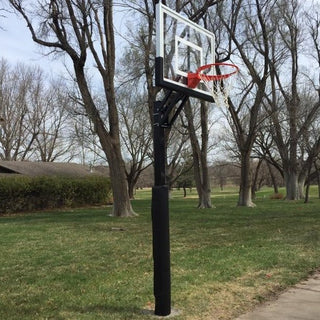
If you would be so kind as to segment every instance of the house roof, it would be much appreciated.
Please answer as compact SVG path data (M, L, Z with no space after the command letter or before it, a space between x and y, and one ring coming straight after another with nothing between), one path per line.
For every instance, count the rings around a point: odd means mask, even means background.
M95 170L83 165L74 163L66 163L44 162L15 161L8 161L0 160L0 174L19 174L29 176L67 176L78 177L90 175L94 174L98 175L102 175L101 173Z

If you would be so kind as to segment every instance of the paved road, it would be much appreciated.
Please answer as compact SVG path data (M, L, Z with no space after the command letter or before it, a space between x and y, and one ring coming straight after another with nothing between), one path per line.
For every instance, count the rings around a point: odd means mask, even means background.
M258 307L253 311L239 317L234 320L320 320L320 271L313 275L307 280L300 283L279 296L277 300L262 305Z

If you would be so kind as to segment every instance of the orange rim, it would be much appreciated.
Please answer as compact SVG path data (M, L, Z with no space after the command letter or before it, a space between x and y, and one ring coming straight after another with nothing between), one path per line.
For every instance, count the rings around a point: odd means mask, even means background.
M196 73L199 78L199 79L209 81L215 81L224 79L228 78L233 75L239 72L239 67L233 64L225 63L212 63L214 64L210 64L202 66L197 69ZM234 69L235 70L231 72L226 74L216 75L206 75L201 73L201 71L208 69L215 66L226 66L230 67Z

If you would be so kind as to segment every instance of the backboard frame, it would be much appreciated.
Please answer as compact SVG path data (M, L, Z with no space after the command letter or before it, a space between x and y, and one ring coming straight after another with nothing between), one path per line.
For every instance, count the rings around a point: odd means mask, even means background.
M155 85L167 89L184 93L185 95L213 102L212 94L201 84L195 88L189 88L187 82L188 72L195 72L197 68L203 65L211 63L215 63L215 38L213 33L195 23L184 16L167 7L160 0L156 5L156 48L155 71ZM206 45L205 50L197 43L190 41L187 37L183 37L182 34L170 34L170 40L166 39L166 23L170 19L183 27L183 35L192 34L205 39ZM190 64L190 50L198 62L194 70L190 70L185 67L183 71L179 65L182 59L188 59ZM174 49L170 48L172 55L167 59L165 47L171 45ZM189 57L186 57L182 54L187 50L189 53ZM168 74L170 69L170 75L166 75L165 69L168 70ZM179 45L182 49L182 53L179 52ZM165 59L170 60L168 63ZM170 62L170 68L168 66Z

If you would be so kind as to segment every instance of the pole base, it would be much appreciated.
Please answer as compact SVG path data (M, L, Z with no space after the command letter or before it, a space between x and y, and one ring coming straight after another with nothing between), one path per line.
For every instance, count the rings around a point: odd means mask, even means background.
M169 319L173 318L182 314L182 311L177 309L172 308L171 313L169 315L165 316L160 316L155 314L154 310L147 309L143 309L142 312L143 315L147 315L155 319Z
M155 307L155 314L159 316L168 316L171 312L171 291L170 268L170 252L169 229L169 203L168 196L169 190L167 185L163 185L161 186L154 186L152 189L152 214L153 236L153 249L154 271L154 285Z

